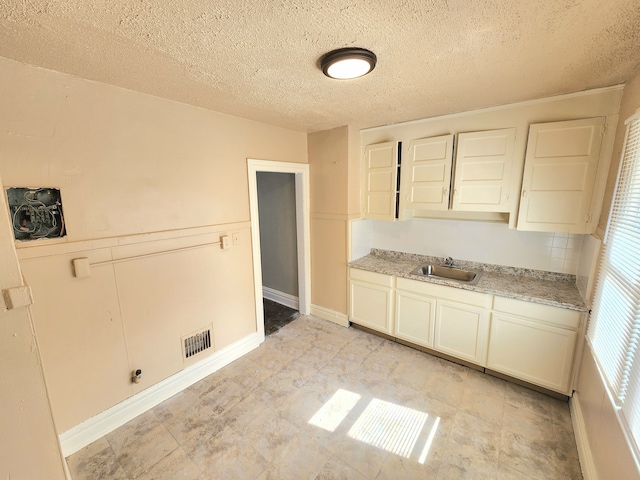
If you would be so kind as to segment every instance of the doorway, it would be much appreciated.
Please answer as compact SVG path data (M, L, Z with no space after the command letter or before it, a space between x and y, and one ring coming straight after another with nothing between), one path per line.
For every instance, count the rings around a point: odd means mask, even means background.
M263 292L263 267L262 256L271 254L261 248L261 238L258 177L270 179L276 182L286 179L293 180L294 192L291 197L295 199L295 233L290 233L296 237L290 241L295 244L296 255L294 261L297 275L297 295L298 299L297 308L302 316L310 313L311 302L310 289L310 254L309 189L309 168L307 164L290 163L248 159L248 171L254 274L254 287L256 302L256 314L257 332L263 341L265 334ZM262 173L272 173L289 174L289 176L273 180L278 177L263 176ZM282 303L286 303L286 296L277 299ZM276 287L270 290L279 291ZM268 286L264 291L270 291Z
M266 172L257 171L257 181L262 279L263 286L262 290L265 328L265 335L268 336L297 317L299 309L297 258L297 239L295 177L294 173Z

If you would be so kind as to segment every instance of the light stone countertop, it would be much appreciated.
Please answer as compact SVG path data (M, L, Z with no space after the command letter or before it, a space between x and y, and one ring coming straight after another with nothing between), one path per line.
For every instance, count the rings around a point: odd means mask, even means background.
M586 312L587 308L577 288L575 275L564 274L458 260L454 259L456 267L484 271L477 285L471 285L448 280L411 274L414 270L428 263L442 264L442 257L434 257L375 249L371 249L371 254L348 263L351 268L374 272L409 279L438 284L510 298Z

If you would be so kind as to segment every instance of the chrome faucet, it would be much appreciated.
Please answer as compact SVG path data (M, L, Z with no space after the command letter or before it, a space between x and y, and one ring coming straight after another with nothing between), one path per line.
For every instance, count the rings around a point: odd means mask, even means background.
M454 260L451 258L453 257L448 257L444 259L444 266L451 267L455 266L454 265Z

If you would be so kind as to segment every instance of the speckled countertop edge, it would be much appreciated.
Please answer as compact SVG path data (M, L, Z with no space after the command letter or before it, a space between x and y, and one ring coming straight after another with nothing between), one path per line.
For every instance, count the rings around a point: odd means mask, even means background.
M443 258L376 249L372 249L370 254L349 263L349 267L388 275L484 293L579 311L586 311L587 308L577 288L575 275L565 274L467 261L455 260L455 265L463 268L484 271L477 285L472 285L412 274L414 270L427 263L442 264Z

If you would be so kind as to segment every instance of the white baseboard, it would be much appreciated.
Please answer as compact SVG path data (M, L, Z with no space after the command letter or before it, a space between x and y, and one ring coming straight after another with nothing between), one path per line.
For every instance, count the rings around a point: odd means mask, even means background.
M60 443L64 457L71 455L167 399L242 356L259 346L265 340L257 333L253 333L215 353L200 362L193 365L121 402L59 435Z
M584 480L598 480L598 475L594 464L590 446L588 441L584 419L577 392L576 391L570 399L570 407L572 423L581 467Z
M262 288L263 292L263 297L267 299L296 310L299 310L299 299L298 297L263 286Z
M321 318L335 323L342 326L349 327L349 322L348 317L346 314L324 307L317 305L311 304L311 315L313 315Z

